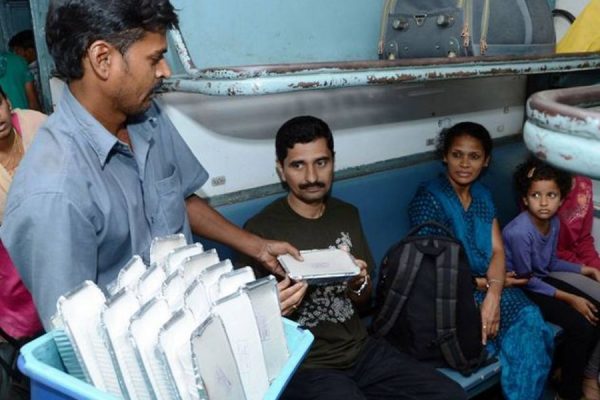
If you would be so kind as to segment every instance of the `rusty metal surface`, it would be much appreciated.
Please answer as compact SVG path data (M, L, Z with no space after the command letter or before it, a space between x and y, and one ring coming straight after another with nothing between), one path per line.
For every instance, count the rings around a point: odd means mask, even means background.
M232 96L241 95L257 95L319 89L420 82L436 80L459 79L478 77L502 76L596 69L600 69L600 53L582 53L563 55L519 57L509 56L486 57L436 58L349 62L248 66L226 68L196 69L180 37L173 36L177 50L187 75L175 76L165 81L164 90L194 92L203 94Z
M524 128L524 140L528 149L539 158L545 160L551 164L570 171L600 179L600 113L597 107L600 102L600 86L595 85L546 91L536 93L528 100L527 107L528 120Z
M543 128L574 135L600 140L600 113L594 106L600 105L600 86L594 85L545 91L539 92L531 96L527 103L527 114L529 121Z

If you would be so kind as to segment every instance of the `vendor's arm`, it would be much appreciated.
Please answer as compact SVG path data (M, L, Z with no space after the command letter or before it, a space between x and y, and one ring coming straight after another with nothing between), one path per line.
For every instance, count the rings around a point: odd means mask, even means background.
M299 259L300 255L296 248L286 242L267 240L242 229L230 222L226 219L203 200L195 195L191 195L186 200L186 206L191 228L193 233L224 244L239 252L243 253L259 261L269 270L279 275L283 274L283 271L279 265L276 256L288 253Z
M97 281L97 250L96 231L89 219L84 216L79 207L59 194L49 193L42 193L20 200L16 206L6 210L2 230L2 240L21 276L25 285L31 293L45 330L49 328L50 317L56 312L56 302L59 297L80 284L85 280Z

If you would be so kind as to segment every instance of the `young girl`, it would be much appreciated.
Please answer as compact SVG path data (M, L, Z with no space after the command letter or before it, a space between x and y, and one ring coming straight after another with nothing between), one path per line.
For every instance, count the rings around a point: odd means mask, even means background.
M570 399L580 399L582 395L582 384L586 363L599 336L597 311L600 305L589 295L563 281L548 276L551 272L560 271L576 274L582 274L596 280L600 280L600 272L590 267L561 260L556 257L556 248L560 224L557 212L562 200L567 194L571 186L571 179L569 175L537 160L532 159L518 167L515 173L515 181L517 189L526 209L507 225L503 231L507 270L517 278L529 279L524 286L529 298L538 305L546 320L564 328L563 342L566 350L562 372L562 381L558 389L559 398ZM591 385L586 381L585 397L591 399L597 399L597 384Z

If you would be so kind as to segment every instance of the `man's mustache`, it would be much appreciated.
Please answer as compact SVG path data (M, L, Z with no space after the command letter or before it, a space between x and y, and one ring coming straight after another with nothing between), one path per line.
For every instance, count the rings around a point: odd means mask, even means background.
M161 93L165 91L163 87L163 81L162 79L158 82L157 82L151 90L151 93Z
M318 181L310 183L302 184L299 185L299 187L302 191L303 190L315 187L318 188L324 188L325 186L326 185L322 182Z

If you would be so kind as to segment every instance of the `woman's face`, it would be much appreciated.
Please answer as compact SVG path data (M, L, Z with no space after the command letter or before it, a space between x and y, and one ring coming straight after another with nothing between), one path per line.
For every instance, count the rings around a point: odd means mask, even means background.
M455 188L462 187L468 187L480 176L482 169L488 165L489 161L489 155L486 155L481 142L477 139L469 135L464 134L454 138L447 152L444 156L443 160L447 164L448 174L451 183Z
M8 100L0 94L0 140L5 138L9 136L13 127L11 120L11 115L10 104Z

